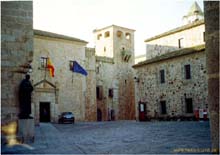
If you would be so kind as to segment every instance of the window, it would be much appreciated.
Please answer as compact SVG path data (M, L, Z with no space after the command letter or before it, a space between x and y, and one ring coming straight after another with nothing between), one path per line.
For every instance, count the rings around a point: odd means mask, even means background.
M47 57L41 57L40 60L41 65L40 63L41 67L42 68L46 68L47 67L47 63L48 59Z
M105 33L105 38L109 37L110 36L110 32L108 31L106 32Z
M183 47L183 38L179 38L181 39L178 39L178 47L181 48Z
M160 70L160 83L165 83L165 70Z
M111 87L109 90L108 96L111 98L113 97L113 89Z
M106 52L106 47L104 47L104 52Z
M191 66L189 64L184 66L185 70L185 79L191 79Z
M101 86L97 86L96 89L96 95L97 99L102 100L103 96L103 87Z
M96 66L96 73L99 74L99 66Z
M98 34L97 36L97 40L101 40L100 39L102 36L102 34Z
M161 110L161 114L167 114L166 107L166 101L160 101Z
M127 40L130 40L131 36L131 34L130 33L126 33L125 35Z
M122 38L123 33L121 32L123 31L117 31L117 36L118 38Z
M185 99L186 109L186 113L193 113L193 107L192 98L187 98Z

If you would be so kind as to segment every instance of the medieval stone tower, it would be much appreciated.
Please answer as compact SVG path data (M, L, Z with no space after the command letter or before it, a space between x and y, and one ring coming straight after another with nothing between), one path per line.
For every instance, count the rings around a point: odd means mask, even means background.
M97 88L97 106L98 110L97 113L98 119L100 118L99 113L100 113L102 120L111 119L134 119L135 115L134 92L134 77L132 67L134 63L134 30L114 25L113 25L100 29L94 30L95 41L96 59L96 66Z

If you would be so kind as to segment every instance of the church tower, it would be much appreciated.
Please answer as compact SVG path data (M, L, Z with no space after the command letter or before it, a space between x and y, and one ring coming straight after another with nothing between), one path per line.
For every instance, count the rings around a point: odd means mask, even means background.
M102 112L106 113L104 109L114 109L115 120L134 119L135 115L134 90L134 75L132 66L134 63L134 34L135 30L115 25L112 25L107 27L99 29L94 30L96 58L96 64L99 69L96 69L99 73L96 74L97 82L97 87L103 87L97 90L103 90L103 95L105 99L103 100L101 99L97 100L97 106ZM110 87L113 91L113 95L112 99L107 95ZM103 105L108 105L108 108L103 108Z
M204 15L201 9L197 3L196 1L195 1L188 12L187 15L183 16L183 23L186 24L192 23L202 19L204 19Z
M102 56L112 58L114 59L115 63L120 63L125 62L130 63L134 63L134 32L135 30L130 29L114 25L113 25L100 29L93 30L95 38L95 43L96 55L98 56Z

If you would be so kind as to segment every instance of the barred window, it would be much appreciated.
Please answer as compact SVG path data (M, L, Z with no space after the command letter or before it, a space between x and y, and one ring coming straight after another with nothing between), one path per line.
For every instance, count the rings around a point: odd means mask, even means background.
M113 89L111 88L110 87L108 96L111 98L113 97Z
M160 70L160 83L165 83L165 70Z
M40 60L40 67L42 68L46 68L47 67L48 59L47 57L41 57Z
M97 86L96 89L96 95L97 99L102 100L103 98L103 87L101 86Z
M191 79L191 66L189 64L184 66L185 70L185 79Z

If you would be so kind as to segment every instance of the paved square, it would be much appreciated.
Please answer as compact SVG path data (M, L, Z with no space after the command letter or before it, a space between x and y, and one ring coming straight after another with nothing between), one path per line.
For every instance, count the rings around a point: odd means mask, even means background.
M209 122L147 122L125 121L117 121L115 122L102 122L67 124L59 124L41 123L40 127L36 127L36 138L35 142L32 146L34 150L19 152L20 153L53 153L90 154L110 154L137 154L160 153L206 153L210 151L211 144L210 135Z

